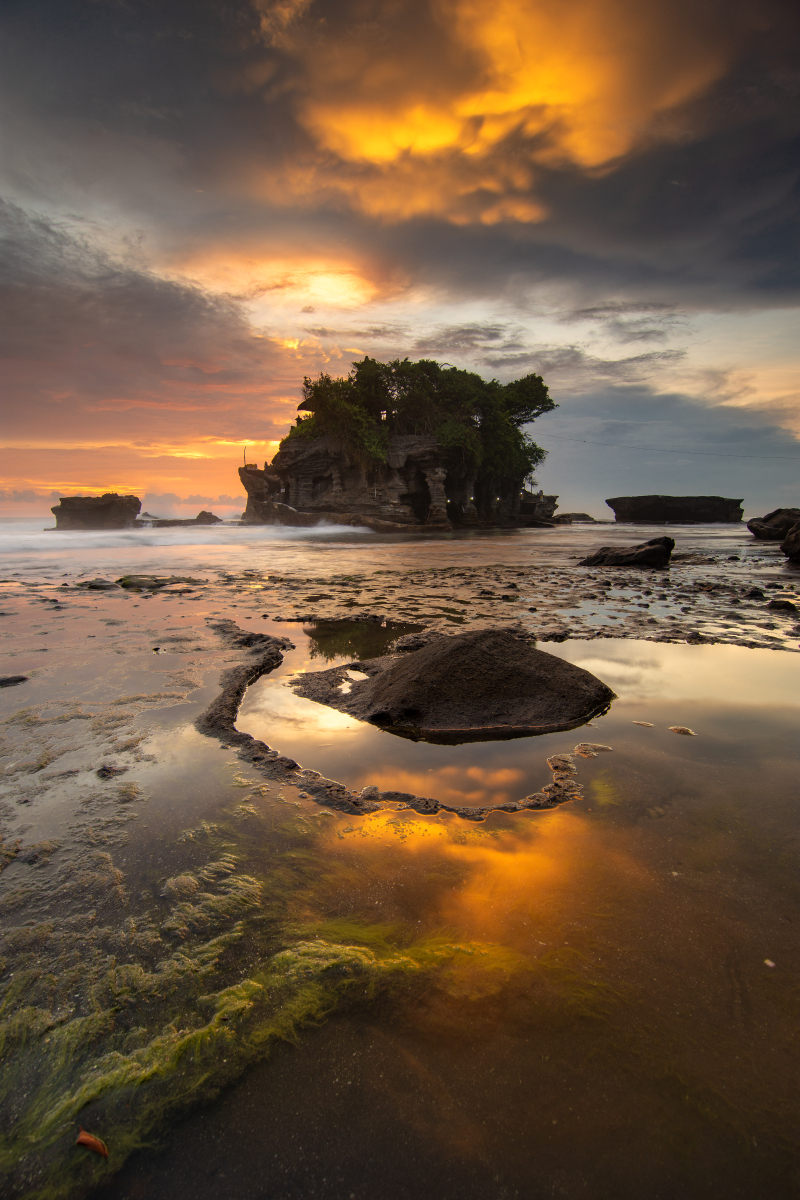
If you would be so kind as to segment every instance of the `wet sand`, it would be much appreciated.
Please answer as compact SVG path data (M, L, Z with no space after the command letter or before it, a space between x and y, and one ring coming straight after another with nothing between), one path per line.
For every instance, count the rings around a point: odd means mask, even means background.
M106 1194L235 1196L466 1195L708 1195L794 1195L800 1162L794 1125L797 962L797 699L796 651L796 617L765 608L769 597L795 595L797 577L773 547L684 533L695 556L662 573L572 568L588 536L562 530L538 563L529 539L296 547L269 547L270 563L187 570L190 551L107 548L87 564L16 562L3 588L4 674L25 674L29 682L0 690L3 744L0 765L3 1083L0 1087L0 1147L8 1194L80 1196L110 1176L143 1138L170 1147L162 1158L141 1151ZM479 747L419 747L375 730L334 730L285 704L290 673L365 656L390 635L383 621L451 629L520 621L553 651L605 677L620 698L589 730ZM550 812L493 812L481 823L380 802L360 813L342 813L266 762L262 768L194 726L220 693L220 676L253 667L260 646L236 644L224 623L294 642L277 668L249 687L235 726L354 793L371 784L473 807L510 802L549 779L546 760L584 739L614 748L594 759L576 759L583 794ZM160 592L86 591L75 586L83 578L147 569L206 579ZM109 1141L109 1163L73 1146L78 1122ZM222 1090L225 1098L172 1136L172 1122ZM244 1127L248 1146L231 1161L230 1143ZM300 1043L263 1060L286 1037ZM480 562L502 546L506 563ZM337 1011L323 1031L307 1027Z

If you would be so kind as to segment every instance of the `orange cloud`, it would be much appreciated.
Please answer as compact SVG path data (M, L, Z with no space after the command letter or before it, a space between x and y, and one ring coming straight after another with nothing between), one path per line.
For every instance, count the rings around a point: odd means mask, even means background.
M429 0L418 7L377 4L368 22L360 9L337 21L319 21L303 2L264 6L264 38L291 54L303 71L296 88L298 118L311 137L318 152L294 163L278 186L308 197L329 190L344 192L361 211L393 220L434 213L456 222L540 221L547 212L534 193L538 167L569 164L591 171L601 169L652 135L655 120L706 90L730 65L743 30L735 10L722 22L702 7L669 0L568 0Z

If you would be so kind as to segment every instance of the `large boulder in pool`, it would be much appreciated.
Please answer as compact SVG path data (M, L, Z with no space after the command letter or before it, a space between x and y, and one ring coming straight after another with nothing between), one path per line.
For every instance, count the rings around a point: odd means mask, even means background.
M583 566L626 566L662 568L667 567L676 542L671 538L664 535L633 546L604 546L578 563Z
M494 629L438 637L422 648L398 658L375 659L300 676L292 685L299 694L411 739L453 744L542 734L574 728L607 709L615 693L591 673L560 658L536 649L513 629ZM353 678L346 673L353 668L369 677L354 681L346 694L340 688Z

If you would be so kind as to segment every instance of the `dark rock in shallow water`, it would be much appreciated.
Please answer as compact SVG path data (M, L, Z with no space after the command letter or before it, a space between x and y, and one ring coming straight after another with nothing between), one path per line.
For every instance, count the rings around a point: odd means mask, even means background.
M222 519L203 509L195 518L156 518L153 522L153 527L158 528L192 526L202 525L207 526L214 525L222 522Z
M149 575L125 575L116 581L122 588L145 589L156 590L163 587L179 584L196 585L203 584L207 581L186 576L179 576L161 577Z
M738 523L743 517L742 500L711 496L674 496L651 495L610 498L605 501L614 511L616 522L667 523Z
M349 693L339 689L348 678L344 667L302 675L292 685L302 695L408 738L451 744L525 736L574 728L607 709L615 693L592 674L560 658L538 650L506 628L439 637L422 648L399 658L372 659L350 665L370 678L353 682Z
M771 599L767 605L767 609L775 611L783 611L794 614L798 612L797 606L791 601L787 599Z
M800 520L787 533L780 545L780 549L788 558L791 562L800 564Z
M97 577L91 580L81 581L75 585L78 588L92 590L119 590L120 585L114 582Z
M763 518L754 518L747 522L747 528L758 540L783 541L795 525L800 524L800 508L780 508L767 513Z
M578 565L587 566L607 565L612 566L641 566L658 568L667 567L676 542L672 538L664 536L634 546L622 547L607 546L601 547L591 555L580 561Z
M58 505L51 508L51 512L56 516L56 530L90 530L127 528L132 526L141 509L141 501L136 497L131 495L121 496L116 493L107 493L99 497L80 496L60 497Z

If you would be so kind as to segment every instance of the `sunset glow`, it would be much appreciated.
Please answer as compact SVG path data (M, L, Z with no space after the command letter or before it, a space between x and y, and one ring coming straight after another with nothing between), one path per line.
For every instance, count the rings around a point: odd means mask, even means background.
M787 6L618 0L412 0L335 0L255 0L228 12L201 3L195 33L170 9L127 11L112 28L100 6L85 23L50 25L20 15L4 85L10 120L2 173L7 282L4 356L3 497L17 511L43 511L53 490L119 488L209 496L238 494L238 446L258 443L270 455L293 421L304 375L346 374L355 358L431 357L505 381L532 370L543 375L560 407L539 421L535 436L549 452L540 480L568 506L600 514L621 470L628 490L744 493L757 510L794 500L798 434L796 195L793 190L796 106L787 100L796 29ZM591 454L594 442L615 450L611 457ZM635 449L656 446L647 465Z

